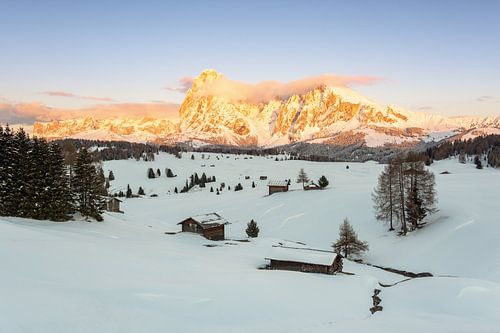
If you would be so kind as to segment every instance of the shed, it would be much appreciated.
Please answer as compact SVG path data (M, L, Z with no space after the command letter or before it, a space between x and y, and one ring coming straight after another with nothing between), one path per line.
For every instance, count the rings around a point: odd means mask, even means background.
M120 209L120 203L123 202L119 199L115 197L110 197L112 198L106 198L105 201L105 210L111 212L116 212L123 213Z
M269 269L276 270L286 270L303 272L329 274L334 274L338 272L342 272L343 266L342 257L340 254L334 253L314 251L305 249L293 249L277 247L273 252L270 257L265 259L270 260Z
M289 182L285 180L283 181L269 181L268 185L269 191L269 195L279 192L287 192L289 187Z
M182 232L190 232L197 233L202 235L206 238L212 240L224 240L225 236L224 228L226 224L229 224L229 222L216 213L210 213L208 214L198 215L190 217L178 223L178 225L182 225Z

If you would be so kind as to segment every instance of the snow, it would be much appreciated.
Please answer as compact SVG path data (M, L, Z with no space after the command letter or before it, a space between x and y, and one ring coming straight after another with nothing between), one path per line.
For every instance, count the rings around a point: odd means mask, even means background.
M219 215L216 213L208 213L210 214L205 214L193 216L191 218L195 221L203 225L226 224L228 224L228 221L227 221Z
M330 163L299 161L275 161L274 157L209 154L194 153L195 159L190 159L191 153L183 154L182 160L161 152L153 162L126 160L104 162L105 173L112 169L116 179L110 183L112 191L125 190L129 183L134 192L142 185L147 195L141 198L123 199L121 207L125 214L105 213L103 223L80 220L63 223L4 217L0 217L0 260L2 267L0 278L0 328L6 332L306 332L424 332L499 332L500 322L500 229L498 209L500 181L500 171L491 168L475 169L473 163L461 164L455 159L436 162L430 168L435 174L439 198L438 211L423 229L403 237L387 232L388 226L375 220L372 208L371 194L383 165L372 162L356 163ZM370 250L363 258L369 263L416 272L431 272L435 277L403 281L405 277L344 259L344 270L355 275L330 275L258 269L274 251L273 245L331 250L331 244L337 239L339 226L347 216L361 240L369 242ZM165 231L181 231L178 223L186 217L215 212L232 223L225 226L227 241L208 241L197 234L183 233L168 235ZM314 180L325 174L331 185L322 191L303 191L300 184L292 182L289 192L267 195L267 181L258 180L260 175L266 175L271 179L295 179L301 167ZM174 194L174 187L182 188L193 171L217 177L217 182L184 194ZM171 168L177 177L148 179L145 171L149 168ZM259 237L244 243L246 225L253 218L260 228ZM370 315L374 288L381 289L383 311ZM233 187L240 182L244 189L236 192L224 189L219 196L208 191L222 182ZM321 252L310 251L303 256L324 256ZM446 169L450 174L440 175Z
M266 258L287 261L301 262L317 264L324 265L332 265L333 261L337 255L334 253L330 253L314 251L308 250L303 247L298 247L302 249L294 249L283 247L273 247L271 251L270 250Z

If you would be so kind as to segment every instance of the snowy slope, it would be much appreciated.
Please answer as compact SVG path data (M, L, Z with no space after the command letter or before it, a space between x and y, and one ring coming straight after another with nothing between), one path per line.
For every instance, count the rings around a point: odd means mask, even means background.
M188 153L181 160L166 154L159 154L154 162L118 161L105 162L104 170L112 169L117 180L111 182L113 190L125 189L129 183L135 193L140 185L150 194L158 194L157 198L124 199L122 207L126 214L105 213L105 223L77 221L65 223L54 223L13 218L0 218L0 259L3 267L0 277L0 327L7 332L234 332L330 332L335 331L370 332L497 332L500 323L500 228L498 213L500 171L489 168L476 171L472 163L464 165L452 160L438 162L431 166L436 175L440 211L429 219L429 226L404 238L387 233L387 227L374 220L370 195L382 166L372 162L361 164L347 163L318 163L302 161L277 161L273 158L207 154L211 158L202 160L201 155ZM348 217L360 238L370 243L370 252L363 257L368 262L416 272L427 271L443 277L419 279L400 283L393 287L381 288L378 283L393 284L404 277L352 262L345 262L344 270L356 274L331 276L293 272L258 270L279 242L288 245L328 249L337 236L338 227L344 217ZM232 223L226 227L227 242L211 242L192 234L166 235L166 231L181 230L176 224L187 216L216 212ZM271 179L294 179L302 166L313 180L324 174L332 184L324 191L303 191L293 182L291 191L267 196L266 182L257 180L260 175L266 175ZM174 187L182 187L187 177L194 171L217 177L217 184L224 182L232 188L241 181L244 191L225 191L219 196L209 192L211 184L186 194L172 194ZM244 230L249 219L255 219L261 230L260 237L247 243L233 241L245 237ZM147 179L146 171L148 167L164 169L169 166L178 177ZM383 311L370 316L371 296L375 287L381 289ZM250 188L253 180L257 188ZM451 174L441 175L447 169Z

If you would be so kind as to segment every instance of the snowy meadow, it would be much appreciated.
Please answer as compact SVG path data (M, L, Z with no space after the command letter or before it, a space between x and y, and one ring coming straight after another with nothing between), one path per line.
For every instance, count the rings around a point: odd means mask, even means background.
M152 161L118 160L103 162L104 173L112 170L116 180L110 182L110 192L126 191L128 184L135 195L141 186L146 194L137 198L121 198L121 213L104 213L104 222L88 222L83 219L67 222L53 222L0 217L0 259L2 263L0 278L0 327L2 332L220 332L367 332L405 331L410 332L500 332L500 170L491 168L475 169L473 163L461 164L453 159L436 162L428 168L435 174L438 199L437 212L426 218L427 226L402 237L388 230L388 226L376 220L371 195L383 166L375 162L359 163L313 162L231 154L185 153L180 159L162 152ZM369 242L370 250L361 257L364 263L344 260L344 274L329 275L261 269L278 245L329 250L338 237L339 226L347 216L360 239ZM180 233L179 222L191 216L216 212L228 221L224 241L211 241L193 233ZM294 181L302 167L313 181L325 174L330 183L325 190L305 191ZM190 174L216 176L216 182L179 194ZM434 277L410 279L363 263L415 272L430 272ZM292 179L289 192L268 195L267 181ZM383 311L370 314L374 289L379 289ZM248 240L245 229L252 218L260 228L259 237ZM161 176L151 179L146 176L148 168L161 171ZM165 168L170 168L176 177L165 177ZM226 185L218 196L215 192L222 182ZM233 191L239 182L244 190Z

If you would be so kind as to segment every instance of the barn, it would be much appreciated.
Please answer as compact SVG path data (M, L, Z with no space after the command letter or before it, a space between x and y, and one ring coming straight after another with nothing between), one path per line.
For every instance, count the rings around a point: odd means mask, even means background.
M269 262L268 268L272 270L284 270L314 273L330 274L331 275L342 271L343 267L342 256L339 254L328 252L321 252L304 249L294 249L278 247L274 249L270 257L266 258Z
M123 213L120 209L120 204L122 201L115 197L110 197L112 198L104 198L105 202L102 208L110 212L116 212Z
M280 192L287 192L289 188L289 184L288 181L284 180L285 181L280 181L272 180L274 181L269 181L268 186L269 191L269 195Z
M197 233L201 235L210 240L224 240L225 236L225 225L229 224L229 222L216 213L210 213L208 214L198 215L190 217L178 223L178 225L182 225L182 232L190 232Z

